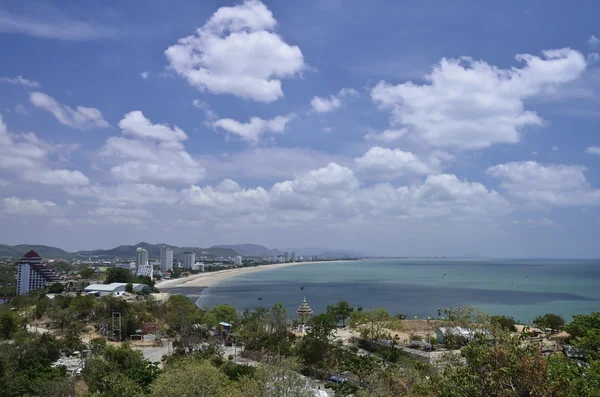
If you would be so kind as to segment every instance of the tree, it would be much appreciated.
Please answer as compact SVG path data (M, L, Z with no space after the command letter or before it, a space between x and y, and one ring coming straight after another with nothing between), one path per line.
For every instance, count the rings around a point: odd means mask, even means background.
M565 322L563 318L559 315L549 313L542 316L538 316L532 321L534 325L540 328L549 328L553 331L561 329Z
M496 315L491 317L491 322L501 328L508 331L512 332L516 332L515 321L512 317L509 317L500 315Z
M118 282L119 283L130 283L134 281L133 276L129 270L124 268L118 268L108 268L105 281L105 284L109 284Z
M353 310L350 306L348 302L344 300L340 300L337 304L333 305L327 305L327 313L331 315L337 324L341 322L343 327L347 326L346 325L346 321L350 316Z
M133 293L133 284L131 283L127 283L125 287L125 291L129 293Z
M210 312L216 317L217 321L222 322L222 321L230 323L236 325L238 321L238 314L236 309L232 306L225 304L220 304L211 309Z
M384 308L373 308L375 309L359 311L356 310L351 313L349 323L352 328L359 329L363 336L373 340L378 339L384 336L383 330L386 328L399 328L401 325L400 321L390 316L390 315Z
M295 349L296 354L304 364L314 369L319 368L325 368L329 357L334 347L330 339L334 331L337 327L334 319L328 314L324 313L312 317L309 321L310 328L308 332L296 346Z
M93 268L89 267L85 267L79 270L79 274L82 279L88 279L92 278L95 274L95 270Z
M236 395L226 375L207 361L201 361L194 358L181 359L169 364L165 371L157 377L151 388L151 396L160 397L170 396L185 397L228 397Z
M15 332L17 332L19 328L19 321L18 314L15 312L7 310L0 312L0 337L4 339L11 339Z
M283 360L275 365L271 364L264 364L259 366L254 377L245 377L240 381L239 386L241 397L254 397L258 396L279 397L312 397L314 394L308 379L302 376L297 372L299 368L298 364L291 360Z
M50 293L59 294L65 291L66 288L64 284L62 283L52 283L48 288L48 292Z

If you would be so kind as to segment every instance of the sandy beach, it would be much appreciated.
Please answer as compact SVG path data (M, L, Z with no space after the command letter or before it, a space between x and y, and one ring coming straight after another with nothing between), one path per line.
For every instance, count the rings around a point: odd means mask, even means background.
M201 287L211 287L227 279L237 276L250 273L283 268L302 265L311 265L335 262L344 262L340 260L341 261L324 261L302 262L285 263L266 265L262 265L254 267L247 267L223 270L219 271L204 273L178 279L159 281L156 285L157 288Z

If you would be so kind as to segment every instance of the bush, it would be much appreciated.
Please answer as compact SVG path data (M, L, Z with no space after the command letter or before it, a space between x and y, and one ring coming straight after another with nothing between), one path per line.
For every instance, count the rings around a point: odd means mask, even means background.
M559 330L565 325L565 320L561 316L554 314L549 313L542 316L538 316L533 320L533 324L540 328L549 328L552 330Z
M435 345L439 344L439 343L436 337L432 336L431 338L430 336L430 343L431 345Z

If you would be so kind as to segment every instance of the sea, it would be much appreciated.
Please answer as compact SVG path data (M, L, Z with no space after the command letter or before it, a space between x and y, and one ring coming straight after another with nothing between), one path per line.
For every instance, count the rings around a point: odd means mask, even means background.
M346 299L352 306L367 309L383 307L393 314L403 314L410 318L436 318L440 308L469 305L486 312L510 316L523 323L528 323L537 316L547 313L560 314L569 322L573 314L585 314L600 310L600 259L416 259L401 259L361 260L337 262L325 262L282 268L276 268L236 276L228 279L215 286L205 289L197 287L175 288L170 292L187 295L201 307L208 308L224 303L232 305L239 309L268 308L281 301L292 316L304 297L316 313L325 311L327 305Z

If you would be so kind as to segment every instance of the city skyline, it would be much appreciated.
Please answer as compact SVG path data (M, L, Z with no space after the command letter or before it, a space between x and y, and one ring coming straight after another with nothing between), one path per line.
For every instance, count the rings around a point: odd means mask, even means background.
M43 7L29 7L12 0L0 5L0 44L5 60L0 67L0 214L1 244L44 244L72 251L120 245L122 241L176 241L184 247L251 242L269 247L325 247L370 252L385 256L461 256L472 253L488 257L600 257L597 235L600 222L600 31L595 20L600 4L586 0L571 8L557 2L529 4L513 1L485 5L462 2L451 4L368 4L360 1L316 0L300 3L267 1L177 2L168 8L153 0L141 9L133 3L87 3L67 9L60 1L43 1Z

